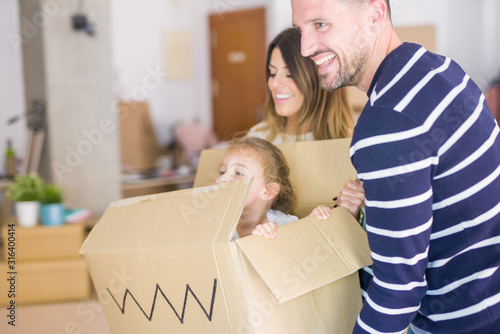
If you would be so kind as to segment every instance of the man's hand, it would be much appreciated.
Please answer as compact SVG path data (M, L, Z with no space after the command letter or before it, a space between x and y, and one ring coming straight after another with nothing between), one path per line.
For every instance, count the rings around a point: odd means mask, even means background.
M357 182L352 181L348 181L346 185L342 190L340 195L335 199L339 204L344 207L357 219L359 218L359 214L362 204L365 199L365 193L362 185Z

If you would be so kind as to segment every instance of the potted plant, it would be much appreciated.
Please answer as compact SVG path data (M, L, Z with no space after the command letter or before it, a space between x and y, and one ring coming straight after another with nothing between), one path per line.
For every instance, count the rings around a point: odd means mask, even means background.
M58 186L50 183L45 183L43 190L43 195L41 199L42 206L41 211L42 224L46 226L61 226L64 222L64 207L62 203L63 197L63 193L62 189Z
M18 224L23 227L31 227L37 225L40 209L40 200L43 194L43 182L39 176L35 173L31 173L26 175L16 175L13 183L9 187L7 194L15 204L15 210Z

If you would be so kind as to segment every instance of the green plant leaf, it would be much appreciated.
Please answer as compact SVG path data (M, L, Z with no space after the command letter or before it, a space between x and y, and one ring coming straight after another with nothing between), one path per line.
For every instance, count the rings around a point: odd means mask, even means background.
M9 187L7 194L13 201L38 201L42 199L43 193L43 182L39 176L35 173L31 173L26 175L16 175L13 183Z

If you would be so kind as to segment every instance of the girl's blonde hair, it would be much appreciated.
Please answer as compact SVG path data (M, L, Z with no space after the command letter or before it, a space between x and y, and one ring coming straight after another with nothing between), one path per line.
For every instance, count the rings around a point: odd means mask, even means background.
M295 205L295 196L289 176L290 170L286 159L281 151L274 145L266 140L255 137L247 137L243 138L237 138L230 141L226 152L235 151L248 150L256 155L262 165L264 179L266 184L276 182L280 187L279 192L275 198L271 207L273 209L281 211L288 214L293 212Z
M315 140L343 138L351 137L354 124L351 116L352 109L348 100L346 87L329 92L321 88L320 81L316 66L310 58L304 58L300 52L300 32L294 28L289 28L280 33L270 44L267 51L266 77L269 81L270 74L269 67L272 51L278 47L296 85L305 98L298 115L298 121L293 132L297 135L298 141L302 130L306 128L313 133ZM267 140L272 141L279 133L285 133L286 119L276 113L272 94L268 88L263 110L264 124L259 130L270 132Z

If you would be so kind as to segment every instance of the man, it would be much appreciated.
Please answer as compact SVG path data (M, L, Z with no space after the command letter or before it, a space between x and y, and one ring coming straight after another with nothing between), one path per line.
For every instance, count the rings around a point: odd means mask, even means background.
M500 333L500 144L499 129L479 89L457 64L448 58L431 53L416 44L400 42L391 24L389 0L292 0L293 23L302 33L302 55L316 61L324 89L331 90L351 84L366 92L369 98L354 130L351 151L351 158L366 191L366 225L373 261L373 278L364 289L365 302L354 329L354 333L402 333L411 322L410 333Z

